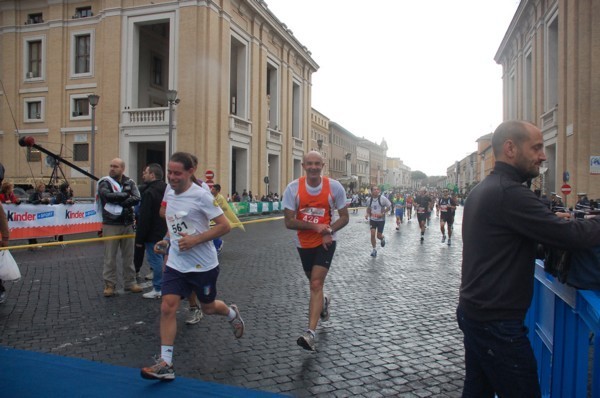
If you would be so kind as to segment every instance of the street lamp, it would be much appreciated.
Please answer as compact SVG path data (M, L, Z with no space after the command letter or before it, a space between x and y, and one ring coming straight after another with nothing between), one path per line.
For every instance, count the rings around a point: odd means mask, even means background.
M177 90L168 90L166 93L167 100L169 105L169 113L168 136L168 149L169 159L172 154L173 152L173 106L179 103L181 101L177 97Z
M323 139L318 139L317 142L318 147L319 151L322 149L323 141Z
M95 109L99 102L100 96L95 94L89 94L88 97L89 104L91 107L91 143L90 166L90 174L95 175ZM94 199L94 192L95 182L93 179L90 183L90 196Z

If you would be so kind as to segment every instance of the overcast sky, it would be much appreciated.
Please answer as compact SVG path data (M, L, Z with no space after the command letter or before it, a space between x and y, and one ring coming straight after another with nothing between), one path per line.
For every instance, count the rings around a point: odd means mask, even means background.
M413 170L420 170L429 175L445 175L448 166L477 150L476 139L493 131L502 120L502 69L493 59L518 6L518 0L385 0L375 1L353 0L266 0L270 10L293 31L294 36L307 47L320 68L313 76L312 107L356 135L378 143L384 138L388 144L388 157L399 157Z

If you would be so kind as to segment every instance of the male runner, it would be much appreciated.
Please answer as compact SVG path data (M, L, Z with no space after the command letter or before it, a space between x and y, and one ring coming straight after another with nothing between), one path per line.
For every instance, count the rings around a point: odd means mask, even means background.
M440 229L442 233L442 244L446 241L445 225L448 224L448 246L452 245L451 244L451 240L453 228L454 216L454 211L456 207L456 202L450 197L447 189L444 189L442 197L438 201L438 206L440 210Z
M395 210L396 222L396 230L399 231L400 227L400 226L403 222L404 211L405 205L405 199L403 194L401 193L397 193L394 199Z
M175 376L172 360L177 327L176 313L182 298L188 297L193 290L201 304L203 313L209 315L215 314L227 316L236 338L241 338L244 332L244 323L235 304L228 306L222 301L215 299L217 292L216 284L219 272L219 265L216 250L212 240L229 232L230 226L228 221L210 193L193 183L191 178L194 170L192 159L188 153L178 152L171 156L168 166L168 178L171 189L166 195L168 205L166 209L166 220L171 242L168 259L163 274L160 328L161 344L161 355L154 365L141 369L141 377L148 379L156 379L166 381L173 380ZM154 248L157 252L170 243L167 238L158 242ZM211 229L209 221L213 221L215 225Z
M349 218L344 187L337 181L320 175L324 164L323 159L319 152L312 151L305 154L302 165L306 175L291 182L287 187L283 196L283 201L285 225L288 229L297 230L296 243L304 271L310 284L309 319L308 328L297 340L297 344L307 350L315 351L315 333L319 319L326 322L329 318L330 297L323 293L323 287L336 247L335 232L347 225ZM334 214L336 209L340 218Z
M377 256L376 243L376 232L382 248L385 246L386 242L383 233L386 213L392 204L390 202L386 197L382 195L379 186L373 185L371 189L371 198L367 204L366 214L365 217L370 222L370 229L372 250L371 254L372 258Z
M424 235L426 228L426 224L429 213L430 215L431 203L431 197L428 195L425 187L422 187L417 195L414 200L417 211L417 217L421 231L421 235L420 239L421 245L424 241Z
M406 213L408 222L410 222L412 217L413 206L414 202L413 196L410 194L408 194L406 198Z

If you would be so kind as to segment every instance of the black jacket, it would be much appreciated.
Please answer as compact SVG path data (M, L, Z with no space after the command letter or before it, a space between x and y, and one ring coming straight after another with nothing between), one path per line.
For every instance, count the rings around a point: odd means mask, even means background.
M123 174L120 182L122 187L121 192L113 191L110 183L103 179L98 185L98 194L102 210L103 224L112 225L131 225L134 221L134 211L133 207L140 201L140 194L135 182ZM123 208L121 215L115 215L106 211L104 207L106 203L120 204Z
M494 171L471 191L465 203L462 228L463 248L462 281L460 290L459 305L468 318L480 321L503 320L523 320L530 304L533 292L534 264L537 243L567 249L590 247L600 244L600 218L583 221L571 221L559 218L529 189L524 185L525 179L516 168L502 162L496 162Z
M160 180L157 180L147 183L143 191L139 211L135 242L136 244L155 243L162 239L166 235L167 229L165 220L159 216L160 206L167 186L165 182Z

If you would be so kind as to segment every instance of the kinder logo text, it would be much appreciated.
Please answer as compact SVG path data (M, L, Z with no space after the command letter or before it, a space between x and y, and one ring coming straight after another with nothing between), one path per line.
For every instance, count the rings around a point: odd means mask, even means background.
M65 213L65 218L68 219L81 219L85 218L86 214L82 211L74 211L66 210Z
M8 210L6 214L8 222L23 222L34 221L37 219L49 218L54 216L54 212L48 212L38 213L26 212L20 213Z

